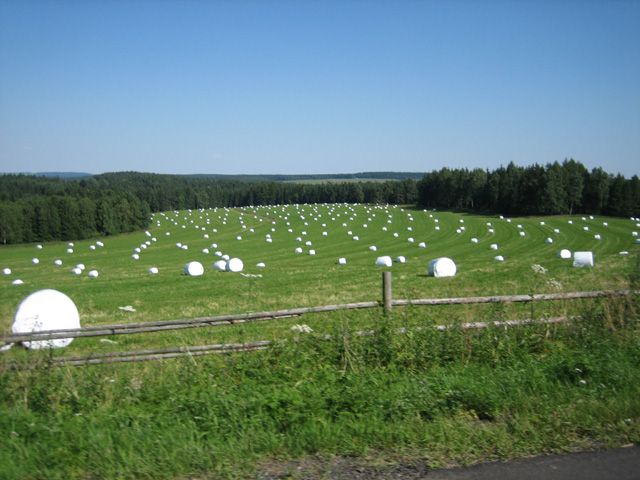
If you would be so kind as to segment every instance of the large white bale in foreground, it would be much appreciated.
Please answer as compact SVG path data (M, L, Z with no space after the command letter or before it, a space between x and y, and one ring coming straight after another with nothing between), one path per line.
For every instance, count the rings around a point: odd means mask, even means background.
M593 252L590 251L586 252L574 252L573 256L574 260L573 267L585 267L589 266L590 267L594 266L594 261Z
M431 261L428 268L428 272L430 276L439 277L448 277L455 276L457 269L456 265L452 259L446 257L442 257Z
M185 265L185 274L189 276L199 276L203 275L204 271L204 267L201 263L196 261L192 261Z
M242 260L238 258L233 258L228 261L226 266L227 270L232 272L237 273L242 271L244 266Z
M79 313L73 301L66 295L58 291L50 289L46 289L35 292L24 299L20 304L16 312L12 328L12 333L27 333L51 330L62 330L80 328ZM66 347L72 342L72 338L29 341L22 342L24 346L30 349L51 348L59 348Z
M390 256L382 256L377 258L376 263L377 266L387 267L391 267L393 264L393 262Z
M566 249L562 249L558 254L558 258L566 259L570 259L572 257L572 253L570 250Z

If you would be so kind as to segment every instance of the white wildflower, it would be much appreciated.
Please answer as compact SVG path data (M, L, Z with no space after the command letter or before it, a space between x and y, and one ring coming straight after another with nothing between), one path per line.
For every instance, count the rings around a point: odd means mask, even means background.
M298 325L293 325L291 328L292 331L300 333L310 333L314 331L309 327L309 326L305 324L300 325L296 324Z
M562 289L562 285L559 281L554 278L552 278L547 281L547 283L548 285L557 289L560 290Z
M537 273L541 274L545 274L549 271L546 268L538 264L534 264L533 266L532 264L532 269Z

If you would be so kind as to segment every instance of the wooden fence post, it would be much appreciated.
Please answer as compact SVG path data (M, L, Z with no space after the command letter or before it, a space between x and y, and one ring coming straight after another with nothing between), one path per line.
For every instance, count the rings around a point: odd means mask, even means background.
M385 271L383 274L383 297L384 313L391 313L392 307L392 273L389 271Z

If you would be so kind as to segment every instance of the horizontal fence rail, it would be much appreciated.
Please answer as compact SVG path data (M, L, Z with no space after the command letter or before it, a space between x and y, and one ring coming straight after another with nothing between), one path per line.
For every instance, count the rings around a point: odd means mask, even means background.
M42 362L55 367L72 366L80 366L155 360L189 357L194 357L212 354L224 354L240 352L250 352L267 349L276 344L283 345L286 341L265 341L208 345L199 346L130 351L124 352L114 352L79 356L57 357L47 358ZM394 331L399 335L411 331L422 331L428 329L433 329L439 331L455 328L466 330L482 329L492 327L502 327L506 329L510 327L536 324L545 325L567 323L579 317L551 317L553 318L528 319L486 322L476 322L425 327L417 327L413 329L400 328ZM37 368L38 364L21 364L17 362L8 362L0 365L13 370L27 370ZM377 334L375 330L354 332L355 336L371 336ZM323 340L331 340L331 334L317 337Z
M299 308L271 311L174 320L128 324L109 325L86 327L74 329L41 331L38 332L0 335L0 343L6 343L57 339L64 338L76 338L157 332L161 331L229 325L283 318L297 317L304 314L379 307L381 302L362 302L356 303ZM506 303L529 302L626 296L636 292L629 290L610 290L602 291L525 295L468 297L432 299L398 300L390 300L390 304L394 306L423 305L427 306L493 303Z

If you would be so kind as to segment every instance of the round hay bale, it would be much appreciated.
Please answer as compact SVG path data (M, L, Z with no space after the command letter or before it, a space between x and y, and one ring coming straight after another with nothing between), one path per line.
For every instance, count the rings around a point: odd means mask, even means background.
M37 258L33 258L32 261L33 264L37 264L39 263L39 259Z
M261 268L265 268L266 266L264 262L259 262L257 265L256 263L256 267Z
M12 333L27 333L51 330L63 330L80 328L79 313L73 301L66 295L56 290L46 289L31 294L22 301L17 309L12 327ZM25 347L30 349L53 348L62 348L67 346L72 342L72 338L57 339L22 342Z
M490 248L493 250L498 250L498 245L496 244L491 244Z
M346 258L342 257L338 259L338 264L341 265L345 265L347 262Z
M369 250L372 251L377 251L377 247L372 245L372 246L369 247Z
M80 268L76 267L74 268L73 268L71 272L75 275L79 275L83 272L82 271Z
M134 260L138 260L140 258L138 254L136 253L135 252L132 256L133 261Z
M312 250L309 250L309 255L315 255L316 253L314 249L310 249Z
M9 268L4 268L3 270L3 274L6 275L10 275L11 273L11 269Z
M504 257L500 255L493 258L495 259L493 260L498 261L504 261Z
M88 272L89 277L93 278L97 278L99 275L98 271L96 270L92 270Z
M60 259L56 259L54 262L55 265L60 266L62 265L62 261Z
M188 262L185 266L185 274L189 276L199 276L203 275L204 271L204 267L203 266L200 262L196 261Z
M573 256L574 259L573 266L581 268L584 267L594 267L594 259L593 252L589 251L583 252L575 252Z
M558 254L558 258L564 259L568 259L572 258L572 253L570 250L566 249L562 249Z
M227 267L226 265L227 270L232 272L237 273L242 271L244 266L242 260L238 258L231 258L227 263Z
M451 259L447 257L441 257L431 261L429 264L428 271L429 275L435 277L450 277L454 276L457 272L457 268L455 262Z
M418 245L419 248L426 248L426 243L424 242L420 242Z
M157 267L150 267L148 271L151 274L158 274L159 271Z
M12 282L12 285L22 285L24 283L21 279L17 279Z
M475 238L475 237L471 239L471 243L478 243L478 238Z
M396 262L399 263L406 263L406 258L403 256L399 256L396 258Z
M213 265L214 270L221 271L226 271L227 267L227 261L225 260L217 260Z
M297 247L295 250L295 253L302 253L303 249L301 247Z
M376 259L376 266L386 267L390 267L394 264L390 256L381 256Z
M548 244L554 243L553 242L554 240L550 237L549 237L544 241Z

